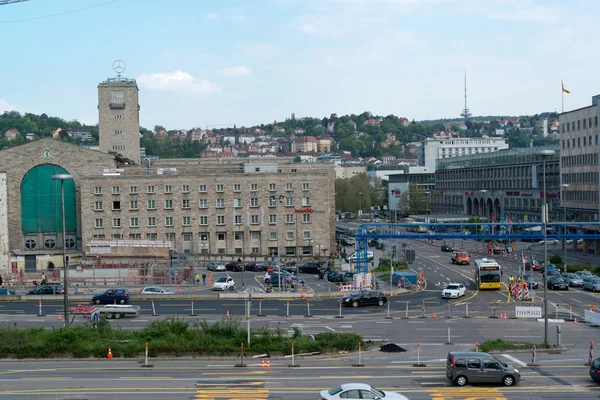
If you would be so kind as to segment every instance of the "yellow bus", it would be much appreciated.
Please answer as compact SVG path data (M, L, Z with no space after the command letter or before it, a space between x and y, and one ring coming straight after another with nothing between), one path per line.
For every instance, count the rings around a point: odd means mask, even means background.
M475 260L476 271L475 272L475 282L479 289L499 290L502 286L502 273L501 266L493 259L484 258L482 259Z

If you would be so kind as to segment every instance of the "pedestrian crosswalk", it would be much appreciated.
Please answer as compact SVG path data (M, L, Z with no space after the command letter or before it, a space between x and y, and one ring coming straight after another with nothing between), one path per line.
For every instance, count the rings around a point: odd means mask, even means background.
M265 381L236 381L238 382L216 383L212 383L198 382L196 385L197 391L193 399L214 400L230 400L253 399L257 400L269 398L269 390L265 388Z
M428 394L430 395L432 400L471 400L475 399L498 400L507 400L507 398L501 393L499 389L495 388L460 387L444 387L446 388L432 389L427 390Z

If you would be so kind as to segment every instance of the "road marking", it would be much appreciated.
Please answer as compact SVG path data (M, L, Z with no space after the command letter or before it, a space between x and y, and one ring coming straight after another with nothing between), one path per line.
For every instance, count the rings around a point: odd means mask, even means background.
M379 324L391 324L391 321L377 321L374 323Z
M325 328L333 332L336 332L336 330L328 326L325 326Z
M521 366L525 367L528 364L510 355L506 354L502 354L502 356L515 363Z

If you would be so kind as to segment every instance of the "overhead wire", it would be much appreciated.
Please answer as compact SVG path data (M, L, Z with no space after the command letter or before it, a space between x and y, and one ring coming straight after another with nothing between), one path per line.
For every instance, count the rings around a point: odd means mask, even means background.
M86 7L67 11L59 13L51 14L42 16L27 18L14 20L0 21L0 24L3 24L21 22L30 21L50 18L60 16L66 15L79 12L84 11L117 2L118 0L112 0Z

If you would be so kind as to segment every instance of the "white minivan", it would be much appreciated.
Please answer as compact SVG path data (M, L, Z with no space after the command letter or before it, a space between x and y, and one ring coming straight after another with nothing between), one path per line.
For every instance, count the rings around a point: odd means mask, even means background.
M365 251L359 251L361 252L356 252L350 255L346 258L346 261L351 263L359 261L361 261L364 259ZM374 259L374 255L373 251L369 250L366 251L367 261L370 261Z

